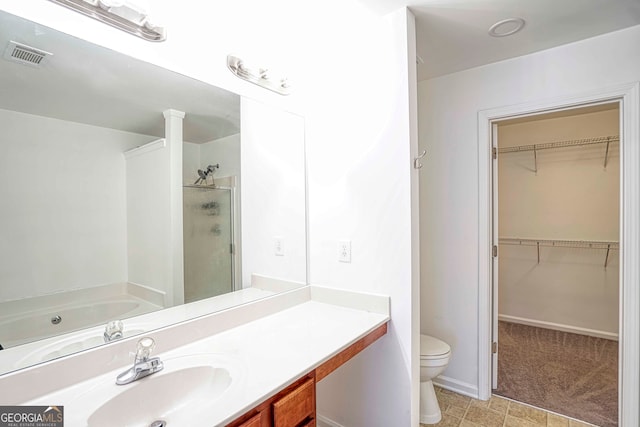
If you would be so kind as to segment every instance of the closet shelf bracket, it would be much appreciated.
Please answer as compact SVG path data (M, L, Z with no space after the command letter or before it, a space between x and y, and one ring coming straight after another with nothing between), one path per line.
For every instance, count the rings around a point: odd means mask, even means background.
M608 159L608 155L609 151L610 141L611 137L607 137L606 146L605 156L604 161L604 169L606 169ZM605 266L606 268L606 263Z

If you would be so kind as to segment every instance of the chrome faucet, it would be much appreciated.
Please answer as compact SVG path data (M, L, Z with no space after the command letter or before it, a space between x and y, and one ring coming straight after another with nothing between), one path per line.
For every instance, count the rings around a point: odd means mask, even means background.
M132 367L117 376L116 383L118 385L123 385L131 383L139 379L150 375L160 371L164 368L163 363L158 357L150 358L148 357L155 346L155 343L153 339L149 337L143 337L138 341L134 364Z
M104 338L104 342L107 343L111 341L123 338L123 330L124 326L122 321L119 320L115 321L111 321L106 324L103 336Z

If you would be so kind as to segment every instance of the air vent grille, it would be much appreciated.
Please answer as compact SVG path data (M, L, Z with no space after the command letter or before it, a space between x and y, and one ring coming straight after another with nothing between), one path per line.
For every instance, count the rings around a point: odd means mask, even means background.
M48 56L53 54L25 45L12 41L10 41L5 52L4 58L19 63L38 67L41 66Z

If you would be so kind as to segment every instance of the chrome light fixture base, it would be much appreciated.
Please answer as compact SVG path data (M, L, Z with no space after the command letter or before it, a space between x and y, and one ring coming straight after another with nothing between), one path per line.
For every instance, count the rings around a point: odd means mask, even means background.
M272 77L267 68L255 68L247 66L242 59L233 55L227 55L227 65L229 69L233 74L242 79L250 82L282 95L289 95L292 91L289 81L286 77Z
M135 17L127 17L121 16L112 9L117 9L108 5L109 2L102 0L48 0L50 1L73 10L136 36L148 41L159 42L166 40L166 32L164 28L152 24L148 21L148 17L143 13L138 11L134 11ZM130 8L127 12L131 12Z

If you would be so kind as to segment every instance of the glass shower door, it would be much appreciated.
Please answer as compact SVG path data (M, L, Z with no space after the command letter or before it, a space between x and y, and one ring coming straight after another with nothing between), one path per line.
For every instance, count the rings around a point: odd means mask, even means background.
M233 291L234 272L233 251L233 213L232 194L230 189L206 187L185 186L183 193L184 287L184 296L187 303Z

